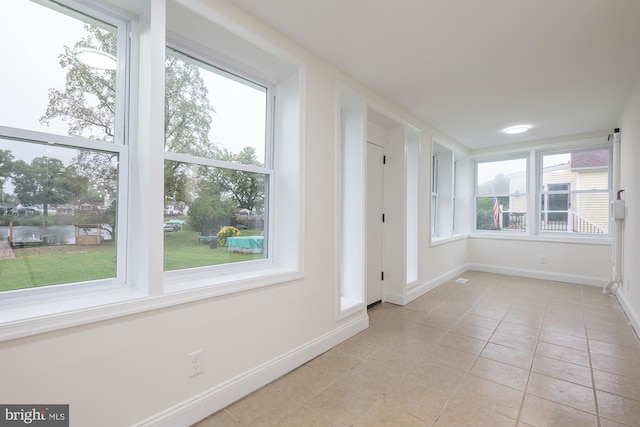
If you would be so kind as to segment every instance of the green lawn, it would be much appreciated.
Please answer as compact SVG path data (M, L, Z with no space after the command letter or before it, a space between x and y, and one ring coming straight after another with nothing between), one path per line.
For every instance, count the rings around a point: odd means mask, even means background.
M69 245L15 249L16 259L0 259L0 291L109 278L115 276L115 252L113 244L104 243L97 246L83 246ZM198 232L184 230L174 232L164 232L164 267L165 271L258 259L262 258L264 254L227 253L225 246L211 249L208 242L204 243L198 241ZM242 235L255 235L260 233L252 230L243 230Z
M175 232L165 232L164 245L164 271L236 262L263 258L263 254L246 254L231 252L226 252L226 247L218 247L211 250L208 242L199 242L198 237L199 233L187 230L182 230ZM243 230L242 235L245 236L258 234L257 232L249 230Z

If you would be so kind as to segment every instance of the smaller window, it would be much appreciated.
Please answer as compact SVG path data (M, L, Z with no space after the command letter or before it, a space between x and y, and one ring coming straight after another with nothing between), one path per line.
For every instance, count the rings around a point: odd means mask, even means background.
M431 201L431 215L432 235L435 236L437 235L437 229L438 197L438 184L439 164L438 155L433 153L432 158L432 178Z
M453 167L453 173L452 177L453 181L452 189L453 187L452 202L452 213L453 229L454 235L458 231L458 227L456 214L456 198L457 194L458 172L458 162L454 160Z
M542 168L540 175L540 212L538 226L541 233L561 233L587 235L609 235L609 225L610 175L609 171L610 157L610 149L578 150L540 155Z
M527 157L493 161L480 161L476 163L476 192L475 199L476 221L475 230L522 231L526 231L527 197Z
M453 237L455 225L455 187L456 183L455 154L452 149L444 145L434 141L432 145L432 178L431 201L431 213L432 241L445 239Z

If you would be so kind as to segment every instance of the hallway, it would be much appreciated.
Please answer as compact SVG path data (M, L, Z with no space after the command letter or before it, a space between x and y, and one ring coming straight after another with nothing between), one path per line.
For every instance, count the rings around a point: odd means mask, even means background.
M640 426L640 344L615 297L602 295L602 288L468 271L462 276L470 280L463 284L450 281L404 307L384 303L369 309L370 325L368 329L236 403L198 423L197 427L244 425L249 426L522 426Z

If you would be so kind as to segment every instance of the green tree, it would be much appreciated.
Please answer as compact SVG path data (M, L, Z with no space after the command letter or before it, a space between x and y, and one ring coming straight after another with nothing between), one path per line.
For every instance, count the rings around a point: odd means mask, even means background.
M493 197L481 197L476 199L476 229L481 230L494 230L498 228L495 225L493 210ZM508 209L509 197L497 197L498 206L502 206Z
M13 165L14 158L10 150L0 150L0 202L4 200L4 192L3 187L5 183L11 176Z
M69 134L81 135L94 139L112 143L115 135L115 100L116 74L114 70L105 70L92 67L83 63L76 58L75 52L82 48L92 48L116 56L116 38L114 33L105 30L89 24L85 24L86 35L71 48L65 46L59 62L61 67L67 70L64 91L53 88L49 90L49 99L46 114L39 120L43 124L49 124L52 119L59 118L69 124Z
M200 177L197 184L197 195L190 207L188 213L188 223L191 228L200 231L204 228L211 228L211 224L216 224L216 228L225 225L230 225L230 220L234 213L235 208L232 200L224 197L224 191L221 186L216 174L210 173L210 169L204 166L198 167L196 176Z
M166 59L165 78L165 151L188 154L203 157L216 157L217 150L209 139L209 134L214 110L208 99L208 91L200 74L199 68L194 64L187 62L169 54Z
M48 107L40 122L47 125L54 119L60 119L68 123L70 133L110 143L115 141L116 71L93 68L77 60L75 53L79 48L92 48L117 57L116 34L86 23L85 28L87 34L71 48L65 46L64 51L60 56L60 65L66 72L65 89L50 89ZM215 157L217 152L208 139L213 109L208 100L206 87L197 66L169 55L166 62L165 150L186 154ZM110 154L88 151L83 151L71 161L74 177L89 190L98 189L106 194L114 201L117 193L117 160ZM193 190L189 188L188 166L179 162L167 162L165 169L165 198L176 201L191 201ZM84 198L91 196L85 191Z
M69 173L73 178L75 192L81 201L100 201L106 196L107 199L115 199L117 192L117 169L118 159L116 155L111 153L92 152L85 150L81 150L72 160L69 166Z
M165 150L167 151L203 157L215 158L218 154L218 149L209 141L209 134L214 110L208 99L208 91L200 74L199 68L194 64L183 60L173 55L167 55L165 74ZM189 188L189 166L180 162L166 161L164 173L165 196L166 200L191 202L193 190Z
M222 190L231 196L234 201L237 208L244 208L253 211L262 212L264 208L264 175L260 174L230 169L218 168L215 172L216 178ZM239 153L234 154L225 149L221 154L220 159L240 164L261 166L263 164L256 159L255 147L245 147Z
M73 198L72 186L66 168L62 162L58 159L46 157L37 157L29 164L23 161L16 161L12 180L15 187L14 192L20 202L25 205L43 205L43 214L45 218L48 217L48 205L54 204L64 203Z
M48 124L54 119L61 119L69 125L69 133L108 143L113 143L115 135L116 74L114 70L94 68L76 59L75 51L82 48L93 48L116 57L117 47L115 34L106 30L86 23L84 27L87 34L71 48L66 46L59 58L60 65L66 72L64 89L50 89L47 110L40 120L41 124ZM67 173L72 178L70 188L76 200L83 202L110 200L116 201L117 189L117 159L110 153L85 150L80 150L70 163ZM115 231L115 204L107 206L101 217L92 219L109 225L111 234Z

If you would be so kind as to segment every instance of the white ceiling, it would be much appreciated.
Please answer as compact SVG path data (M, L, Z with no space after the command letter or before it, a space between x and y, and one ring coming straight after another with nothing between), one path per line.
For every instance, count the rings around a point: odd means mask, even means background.
M640 0L229 0L431 125L472 149L615 128L629 91L640 76ZM515 136L504 135L500 130L516 124L527 124L533 126L529 132Z

